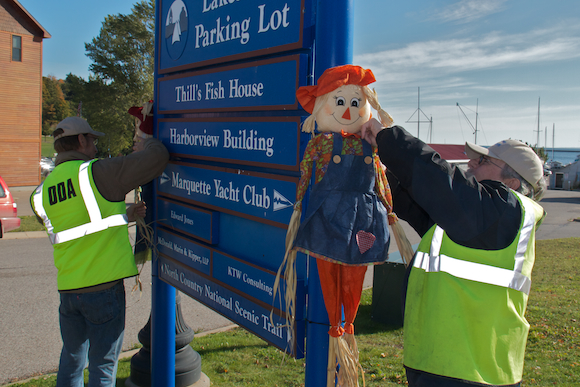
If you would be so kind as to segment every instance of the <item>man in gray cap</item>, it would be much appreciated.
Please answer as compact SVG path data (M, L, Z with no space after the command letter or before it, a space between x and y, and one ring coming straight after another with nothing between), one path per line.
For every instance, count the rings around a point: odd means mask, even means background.
M53 171L31 196L32 207L45 226L54 249L54 262L58 270L57 281L60 296L59 319L63 344L57 378L57 386L83 386L83 371L88 356L90 386L115 386L117 362L122 346L125 323L125 295L123 279L138 275L128 234L128 222L136 219L134 215L145 216L145 205L141 203L126 209L125 196L133 189L152 180L162 173L169 158L168 151L161 142L152 138L142 141L138 139L133 148L135 152L127 156L96 160L97 142L105 133L94 131L84 119L77 117L68 117L59 123L53 133L55 149L58 153Z
M546 187L543 177L543 164L530 147L516 140L504 140L487 149L468 142L464 147L469 160L467 172L447 163L433 149L398 126L383 128L379 122L373 119L362 126L363 137L378 148L380 159L386 165L393 198L394 211L420 234L422 239L410 267L406 290L404 322L404 360L409 386L520 386L522 378L524 355L529 326L524 316L531 284L531 275L534 259L535 231L546 214L536 201L540 199Z

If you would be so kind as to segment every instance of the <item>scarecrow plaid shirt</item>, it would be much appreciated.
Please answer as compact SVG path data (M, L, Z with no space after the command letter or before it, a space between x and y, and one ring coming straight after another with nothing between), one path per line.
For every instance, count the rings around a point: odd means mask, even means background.
M300 164L301 177L297 191L297 202L294 209L301 210L302 200L308 187L312 174L312 167L315 166L315 183L320 183L326 172L332 155L333 147L333 132L324 132L319 134L310 140L305 151L303 159ZM389 224L393 224L397 219L392 209L392 197L390 189L385 173L385 168L382 164L376 152L376 148L373 148L373 158L375 173L375 192L387 210L389 220ZM342 155L363 155L362 139L353 136L343 137L343 144Z

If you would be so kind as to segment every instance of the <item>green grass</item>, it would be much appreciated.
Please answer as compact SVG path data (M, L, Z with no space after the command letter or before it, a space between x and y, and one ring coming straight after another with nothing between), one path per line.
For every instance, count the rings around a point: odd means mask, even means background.
M21 224L19 228L9 231L10 232L18 232L39 231L43 231L45 230L44 226L40 223L38 221L35 215L31 216L20 216L21 222Z
M53 143L53 137L51 136L42 136L41 143L41 156L48 157L53 157L55 152L54 150Z
M527 318L530 324L524 376L526 386L546 386L550 385L567 386L577 385L580 378L580 329L579 325L580 315L579 301L580 295L580 284L577 274L580 270L580 237L567 239L538 241L536 249L536 262L532 279L532 288L528 305Z
M523 386L576 386L580 378L580 348L579 329L580 309L578 303L580 292L580 284L576 275L580 270L580 238L538 241L532 287L526 316L530 324L530 332L526 354ZM191 345L202 356L202 371L210 378L212 386L228 387L247 386L304 386L305 359L297 360L283 356L282 352L240 328L231 331L195 338ZM356 322L357 338L360 354L360 362L365 371L366 385L371 387L403 385L407 382L402 364L403 346L402 329L394 329L371 320L371 290L365 290ZM55 376L37 378L18 387L51 387L55 385ZM117 385L122 387L126 378L130 376L130 359L120 361Z

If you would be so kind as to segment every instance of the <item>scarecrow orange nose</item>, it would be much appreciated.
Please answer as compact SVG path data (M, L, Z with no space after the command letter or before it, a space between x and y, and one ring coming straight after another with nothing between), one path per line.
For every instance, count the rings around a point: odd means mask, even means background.
M350 110L348 107L347 109L343 115L342 118L348 120L352 119L351 118L350 114Z

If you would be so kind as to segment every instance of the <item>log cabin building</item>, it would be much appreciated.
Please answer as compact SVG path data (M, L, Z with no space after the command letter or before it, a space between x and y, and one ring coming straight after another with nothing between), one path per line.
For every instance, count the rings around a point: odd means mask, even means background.
M0 174L9 186L40 185L40 169L39 164L41 147L42 97L42 71L43 39L52 37L17 0L0 0Z

